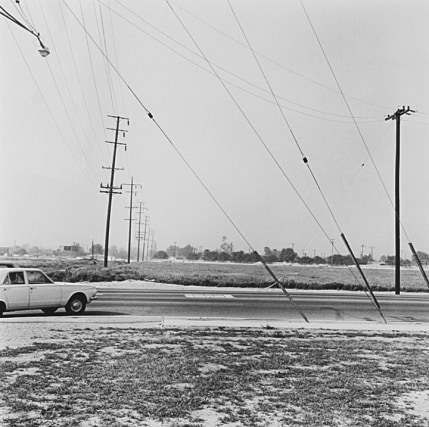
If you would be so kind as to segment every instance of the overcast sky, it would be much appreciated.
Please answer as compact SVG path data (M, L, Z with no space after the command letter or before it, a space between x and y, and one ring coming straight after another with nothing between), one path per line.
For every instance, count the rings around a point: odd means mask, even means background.
M331 255L330 238L341 253L346 253L339 233L344 232L357 254L373 251L375 257L394 253L394 210L390 200L394 199L395 122L384 118L405 104L418 112L401 121L401 217L406 234L402 238L402 249L409 258L408 238L418 250L429 251L429 175L426 170L429 158L429 51L428 0L303 0L304 5L358 126L355 125L299 0L219 0L213 1L185 0L158 1L102 0L21 0L19 10L14 1L1 0L1 5L23 23L25 18L33 25L52 54L42 59L36 37L0 16L1 62L1 213L0 246L27 244L53 248L77 242L86 247L104 241L108 195L100 193L100 183L109 184L111 159L113 146L103 141L113 140L115 123L108 115L128 117L131 122L121 121L121 128L128 130L117 156L116 186L133 181L143 186L133 200L144 202L159 250L176 244L216 249L225 235L236 249L292 247L299 253ZM129 187L122 194L114 196L111 226L111 244L127 247ZM150 118L131 90L154 116L159 127ZM302 158L306 156L321 193ZM188 162L205 186L194 176L181 156ZM247 44L243 30L260 64L260 68ZM282 108L283 118L269 85ZM110 65L100 51L106 52Z

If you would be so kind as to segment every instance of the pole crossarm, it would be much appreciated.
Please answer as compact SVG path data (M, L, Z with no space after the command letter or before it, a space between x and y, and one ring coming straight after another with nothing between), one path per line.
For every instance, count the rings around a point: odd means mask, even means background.
M417 111L413 110L408 106L407 107L403 106L403 107L399 109L394 113L390 115L388 115L385 119L385 121L389 120L393 120L398 118L404 114L409 115L416 112Z

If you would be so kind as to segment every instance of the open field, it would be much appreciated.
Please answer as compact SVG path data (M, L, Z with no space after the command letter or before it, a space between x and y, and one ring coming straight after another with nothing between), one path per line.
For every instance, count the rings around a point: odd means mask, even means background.
M51 329L50 339L0 351L0 379L2 384L0 422L5 427L46 427L147 426L154 427L261 426L362 426L393 427L429 425L429 335L425 333L322 331L229 328L183 329L86 328L68 331Z
M272 279L261 264L247 264L192 262L150 262L125 264L121 263L111 263L106 270L99 261L95 266L90 260L55 259L16 260L20 265L38 267L42 268L56 280L61 281L89 281L93 282L102 281L116 281L133 279L187 285L243 287L266 287L272 283ZM363 289L363 282L356 267L307 266L280 264L270 265L270 267L287 288L358 290ZM386 266L375 268L366 265L363 269L370 285L374 291L385 291L394 289L394 268ZM429 291L419 270L414 267L401 269L401 290L406 291Z

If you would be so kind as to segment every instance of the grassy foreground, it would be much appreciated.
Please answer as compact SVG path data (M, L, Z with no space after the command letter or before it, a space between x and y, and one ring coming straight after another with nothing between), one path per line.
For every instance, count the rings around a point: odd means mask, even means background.
M429 398L429 334L343 332L290 330L290 331L267 329L244 329L222 328L184 330L174 329L118 329L112 328L54 331L51 341L20 348L0 351L1 410L0 422L3 427L47 427L144 426L157 427L256 426L356 426L396 427L429 425L429 411L417 401Z

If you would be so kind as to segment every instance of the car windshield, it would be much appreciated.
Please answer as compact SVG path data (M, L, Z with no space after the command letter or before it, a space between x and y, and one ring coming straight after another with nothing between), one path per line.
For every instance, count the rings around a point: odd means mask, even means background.
M27 271L27 277L29 284L38 284L53 283L51 279L48 278L45 274L40 271Z

